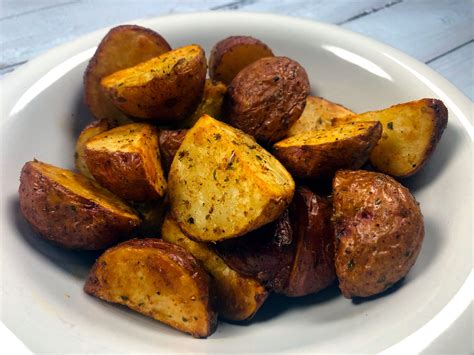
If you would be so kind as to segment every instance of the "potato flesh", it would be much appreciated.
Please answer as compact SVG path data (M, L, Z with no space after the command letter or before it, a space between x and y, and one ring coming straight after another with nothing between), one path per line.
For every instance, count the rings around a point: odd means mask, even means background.
M141 200L161 198L164 194L166 189L166 182L160 160L160 156L158 146L158 135L155 128L148 124L134 123L129 125L120 126L95 136L87 141L86 146L86 159L89 169L99 182L111 191L128 200ZM142 170L134 169L133 174L127 171L127 165L115 164L114 167L120 166L118 171L108 171L108 165L102 163L96 166L93 161L96 153L104 153L111 160L115 159L117 154L121 154L132 156L136 156L135 160L140 159L140 165L143 169ZM151 193L148 195L145 190L144 196L136 196L133 190L139 184L146 184ZM123 172L119 169L123 167ZM120 174L125 175L125 179Z
M214 331L216 323L216 315L210 307L209 288L209 278L194 259L190 260L190 255L182 248L154 239L143 239L126 242L108 250L99 258L91 271L84 288L86 292L106 301L122 304L134 310L196 337L206 337ZM164 249L162 244L168 244Z
M447 124L448 116L447 109L441 101L432 99L423 99L390 107L384 110L368 112L353 116L348 116L334 120L335 124L353 121L380 121L383 127L382 137L371 153L370 162L380 171L396 177L405 177L413 174L421 168L434 150Z
M229 267L216 252L205 243L200 242L196 242L190 239L182 232L174 219L168 214L165 218L163 225L161 236L165 241L177 244L183 247L201 262L204 268L212 275L215 282L216 302L216 309L220 316L230 320L244 320L252 317L263 303L267 296L265 288L258 282L255 279L241 275Z
M288 130L288 136L292 136L306 132L324 129L331 127L333 118L338 117L342 117L353 114L355 113L338 104L329 101L321 97L307 96L306 105L303 112L300 117Z
M272 156L255 142L253 138L236 129L205 115L189 130L174 159L169 174L169 192L173 215L185 233L196 240L207 241L217 241L242 235L277 218L290 202L294 191L294 181L284 167Z

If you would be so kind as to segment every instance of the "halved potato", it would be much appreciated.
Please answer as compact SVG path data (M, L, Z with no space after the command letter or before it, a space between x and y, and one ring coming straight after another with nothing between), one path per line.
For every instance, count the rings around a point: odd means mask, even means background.
M236 75L245 67L261 58L268 57L273 57L273 53L269 47L258 39L248 36L232 36L224 39L217 43L212 49L209 61L209 75L211 79L221 81L228 85Z
M47 240L64 248L73 249L95 250L104 248L124 238L130 237L131 233L141 222L136 212L120 199L93 181L79 174L35 160L25 163L20 176L19 199L21 211L25 218L40 235Z
M399 104L383 110L367 112L362 114L333 119L333 124L339 124L343 122L362 121L380 121L383 128L382 136L370 155L370 162L378 171L397 177L406 177L412 175L422 168L435 149L447 125L448 119L448 111L442 101L435 99L426 99Z
M215 331L217 324L217 316L212 307L210 291L210 279L197 260L182 247L156 239L134 239L107 250L96 262L89 274L84 287L85 292L106 301L121 304L179 330L190 334L196 337L207 337Z
M150 119L162 121L179 121L191 114L199 103L204 88L207 68L205 55L203 49L197 45L189 45L165 53L133 67L121 70L103 78L101 84L103 90L119 109L131 116L142 119Z
M356 114L341 105L329 101L321 97L308 96L306 100L306 105L303 112L296 122L288 129L288 136L293 136L299 134L317 130L326 129L332 127L332 119L336 117L342 117L353 114Z
M150 59L171 50L171 48L163 37L157 33L149 29L134 25L123 25L112 28L102 40L88 65L84 75L84 92L85 100L94 117L99 120L105 119L111 122L116 122L128 121L128 117L118 109L106 95L102 91L100 85L100 80L104 77L122 69L128 68Z
M346 298L371 296L381 292L388 288L405 276L414 264L420 251L424 235L423 217L418 203L408 190L392 178L384 174L366 171L352 171L342 170L337 172L333 181L333 219L336 238L336 256L335 261L337 275L342 293Z
M273 153L292 174L297 177L304 178L320 179L332 177L335 172L340 169L358 169L366 162L371 152L381 135L382 129L380 122L353 122L325 130L307 132L293 136L276 143L273 147Z
M161 233L163 240L182 246L195 257L212 276L215 284L216 300L216 310L220 316L227 319L237 321L249 319L256 313L267 297L267 291L256 279L242 275L230 268L217 254L208 244L201 242L196 242L188 238L181 230L176 222L168 212L164 221Z
M206 114L217 119L221 119L221 108L223 100L224 95L226 91L226 85L221 82L217 82L207 79L205 85L203 94L200 102L194 113L180 123L179 127L191 128L195 123L202 115Z
M93 176L90 173L85 160L85 145L88 140L93 137L114 127L111 121L104 119L101 120L92 122L82 130L76 142L75 153L75 164L76 168L80 173L89 178L93 180Z
M184 232L194 240L203 241L216 241L236 237L244 234L276 219L290 203L294 190L294 182L291 176L281 164L270 154L256 143L253 138L236 129L205 114L187 133L172 163L168 179L171 208L174 217Z
M166 190L166 182L160 160L157 130L151 125L144 123L134 123L117 127L93 137L86 142L85 149L85 158L87 166L90 172L101 185L124 199L134 201L142 201L162 198Z
M188 130L186 129L182 129L180 130L161 130L159 134L159 145L162 163L163 168L166 173L170 171L171 164Z

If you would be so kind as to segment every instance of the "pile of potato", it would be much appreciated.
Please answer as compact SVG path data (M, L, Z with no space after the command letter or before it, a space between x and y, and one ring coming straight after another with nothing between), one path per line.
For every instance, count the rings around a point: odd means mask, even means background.
M35 160L26 163L21 173L19 190L21 211L28 222L48 241L68 249L95 250L106 249L91 270L83 290L99 299L121 304L196 337L207 337L215 331L218 316L233 321L251 319L271 292L294 297L318 292L337 281L346 298L371 296L380 293L405 276L417 259L424 235L423 219L418 203L407 189L394 179L409 176L419 171L433 152L447 124L447 109L440 100L426 99L400 104L383 110L357 114L340 105L310 94L310 85L305 69L293 59L275 56L269 47L253 37L238 36L226 38L214 46L208 64L203 50L198 44L172 49L163 37L150 29L127 25L113 28L101 42L84 75L85 100L96 120L84 129L77 140L75 162L79 174ZM357 170L364 166L376 171ZM332 182L330 192L323 189Z

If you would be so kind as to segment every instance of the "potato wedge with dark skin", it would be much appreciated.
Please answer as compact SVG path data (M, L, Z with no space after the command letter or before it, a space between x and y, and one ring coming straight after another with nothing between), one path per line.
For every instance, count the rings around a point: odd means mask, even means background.
M320 197L303 186L296 190L294 198L289 208L276 222L266 226L243 237L222 242L215 245L215 249L228 265L239 272L257 278L273 291L287 296L296 297L318 292L332 284L336 280L334 264L334 234L331 223L332 206L327 199Z
M140 225L141 221L136 212L119 198L100 186L96 182L76 173L37 161L30 161L25 164L22 170L20 178L19 197L21 211L24 217L43 238L59 246L69 249L96 250L103 249L114 243L130 236L133 230Z
M166 189L166 181L161 164L158 144L158 132L154 126L144 123L134 123L121 126L97 135L88 140L85 145L85 161L90 172L101 185L124 199L132 201L143 201L159 199L164 196Z
M422 99L420 100L399 104L383 110L363 113L358 115L335 118L332 123L336 125L344 122L363 121L380 121L383 128L382 136L370 156L370 163L379 171L400 178L411 176L421 169L433 153L447 125L448 119L448 110L441 100L433 99Z
M138 312L198 338L207 337L215 331L217 323L217 315L212 308L211 281L209 277L197 260L182 247L156 239L135 239L123 243L108 250L97 260L89 274L84 287L85 292L105 301L122 304Z
M159 147L161 156L162 166L166 174L170 171L171 164L176 153L181 145L188 130L186 129L179 130L161 130L159 134Z
M277 143L273 146L273 152L276 158L295 176L300 178L317 179L331 178L338 169L358 169L367 161L371 152L374 148L381 136L382 128L380 122L353 122L324 130L307 132L287 138Z
M227 88L226 85L221 82L217 82L207 79L205 85L201 100L198 106L194 112L188 117L186 119L179 123L179 127L186 128L191 128L200 117L206 114L216 119L221 119L221 111L223 99L225 93Z
M161 233L163 240L182 246L196 258L200 261L204 268L213 278L215 287L214 289L216 296L216 310L221 318L238 321L251 319L264 302L268 294L264 287L255 279L247 276L242 275L229 267L225 263L208 244L191 240L182 232L176 222L168 212L165 219Z
M380 293L394 284L406 275L414 264L420 251L424 235L423 217L418 204L415 199L408 190L392 178L384 174L360 170L356 171L342 170L336 173L333 182L333 220L336 237L336 269L340 289L346 298L371 296Z
M308 77L303 67L294 60L284 57L266 57L258 60L241 70L229 85L223 103L222 111L224 120L233 126L253 136L260 142L264 144L273 143L280 140L286 136L289 128L302 115L310 88Z
M123 25L112 28L102 40L88 65L84 75L84 95L86 103L94 117L99 120L105 119L113 123L128 123L129 119L123 112L119 110L107 96L102 91L100 85L100 80L104 77L120 70L134 66L171 50L170 46L162 36L155 32L149 29L134 25Z
M288 129L288 136L292 136L312 131L331 128L332 124L332 119L338 117L343 117L355 114L355 113L341 105L329 101L321 97L307 96L306 105L303 112L296 122Z
M248 36L232 36L224 39L219 42L213 47L209 60L209 75L211 79L224 82L227 86L241 70L250 64L261 58L268 57L273 57L273 53L269 47L258 39Z
M114 127L112 122L108 120L103 119L99 121L95 121L91 123L82 130L76 142L75 155L75 165L77 170L82 174L90 179L94 179L89 170L86 163L85 158L85 145L88 140L93 137L99 134L109 130Z
M114 103L118 108L127 114L138 119L172 123L185 119L195 110L200 101L204 89L207 67L205 55L203 49L197 45L189 45L168 52L132 67L118 71L101 79L102 90Z

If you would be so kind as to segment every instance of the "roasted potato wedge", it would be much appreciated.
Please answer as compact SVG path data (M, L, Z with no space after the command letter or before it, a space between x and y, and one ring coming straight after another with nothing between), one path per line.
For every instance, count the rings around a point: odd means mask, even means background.
M349 171L343 170L336 173L333 183L333 218L336 237L336 269L340 289L346 298L371 296L383 291L405 276L414 264L420 251L424 235L423 217L418 204L415 199L408 190L392 178L384 174L365 171Z
M205 114L217 119L221 119L221 110L223 98L227 88L222 82L217 82L207 79L205 83L204 91L200 102L193 114L180 123L179 127L191 128L200 117Z
M208 244L191 240L183 233L176 222L169 213L166 215L161 234L163 240L182 246L196 258L199 260L208 273L212 275L215 284L216 300L216 312L225 319L237 321L249 319L256 313L267 297L267 291L256 279L246 276L240 274L229 267L225 263Z
M336 279L334 264L334 234L331 223L332 206L327 199L320 197L303 186L296 190L295 195L289 208L275 223L265 226L242 237L224 241L215 245L215 249L228 265L239 272L257 278L273 291L282 294L293 297L305 295L318 292L333 283Z
M134 210L117 197L100 186L95 182L79 174L35 160L26 163L23 167L20 178L19 199L22 214L35 230L45 239L59 246L69 249L95 250L102 249L121 239L129 237L131 233L140 223L140 219Z
M102 91L100 85L100 80L104 77L122 69L131 67L171 50L171 48L164 38L157 33L149 29L134 25L123 25L112 28L99 45L94 55L91 59L84 74L84 94L86 103L94 117L99 120L105 119L111 122L128 122L128 117L116 107L113 103Z
M222 111L225 121L234 126L255 137L260 143L274 143L286 136L289 128L302 115L310 88L309 82L305 69L295 61L285 57L266 57L258 60L241 70L229 85L223 103Z
M161 130L159 134L159 146L163 168L166 173L170 171L171 164L188 130L186 129L179 130Z
M342 125L325 130L307 132L287 138L277 143L273 147L273 153L294 176L301 178L323 179L332 177L337 170L342 169L358 169L365 163L381 136L382 128L379 122L369 122L354 122Z
M209 75L212 80L221 81L228 85L241 70L250 64L261 58L268 57L273 57L273 53L269 47L258 39L248 36L232 36L224 39L219 42L213 47L209 60Z
M135 123L121 126L92 137L85 143L85 161L90 172L101 185L124 199L134 201L142 201L160 199L166 191L166 182L161 164L158 143L158 132L152 125L144 123Z
M379 171L400 178L412 175L421 169L428 159L433 153L447 125L448 119L448 111L442 101L435 99L422 99L420 100L399 104L383 110L367 112L362 114L333 119L333 124L339 124L343 122L362 121L380 121L383 128L382 136L370 156L370 163Z
M85 292L106 301L121 304L179 330L190 334L195 337L207 337L215 331L217 323L217 316L212 307L211 289L209 277L197 260L182 247L156 239L134 239L107 250L96 262L89 274L84 287Z
M141 119L150 119L159 121L172 122L183 120L195 110L201 98L204 88L207 68L205 55L203 49L197 45L189 45L165 53L133 67L121 70L105 77L101 81L102 90L114 103L117 107L128 115Z
M356 114L341 105L331 102L321 97L308 96L306 100L306 105L303 112L296 122L288 129L288 136L292 136L312 131L330 128L332 125L332 119L336 117L342 117L353 114Z
M291 176L281 164L270 154L256 143L253 138L236 129L209 116L203 115L187 133L172 163L168 179L171 208L174 217L183 231L195 241L218 241L243 235L276 219L290 203L294 190L294 182Z
M75 153L75 164L76 168L80 173L89 178L94 179L90 172L85 161L85 143L91 138L101 133L109 130L113 128L113 124L110 120L103 119L99 121L95 121L91 123L82 130L76 142Z

